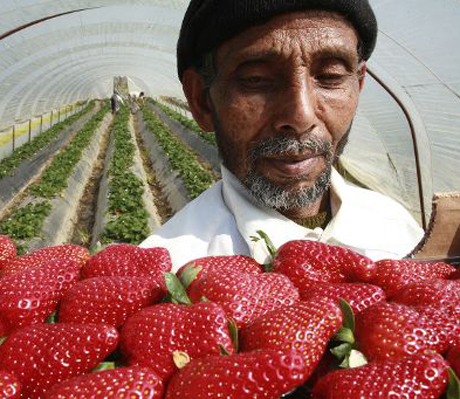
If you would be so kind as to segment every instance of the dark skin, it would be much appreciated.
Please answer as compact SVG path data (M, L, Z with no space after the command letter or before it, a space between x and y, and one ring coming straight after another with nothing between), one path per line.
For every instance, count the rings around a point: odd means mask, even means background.
M357 32L345 18L337 14L323 11L305 11L278 16L264 24L250 28L222 44L216 51L215 62L217 74L208 91L201 75L189 68L183 75L184 90L195 118L202 129L218 133L225 166L243 182L248 172L247 151L258 141L283 135L287 135L300 140L312 137L331 144L334 153L340 140L350 127L355 114L366 68L365 62L359 61ZM277 186L294 191L312 185L326 167L325 156L309 150L303 152L264 157L255 161L254 169ZM300 219L315 215L327 205L328 192L310 206L280 210L287 218Z

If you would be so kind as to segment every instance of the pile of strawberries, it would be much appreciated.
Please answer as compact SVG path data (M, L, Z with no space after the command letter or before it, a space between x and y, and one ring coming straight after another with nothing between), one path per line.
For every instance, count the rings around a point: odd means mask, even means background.
M330 399L387 398L460 398L456 374L460 374L460 272L446 263L425 263L408 260L384 260L376 262L348 249L305 240L288 242L273 253L272 264L263 266L246 256L216 256L196 259L172 275L170 255L165 248L144 249L125 244L111 245L92 256L83 246L67 245L45 248L18 257L13 243L8 237L0 236L0 331L3 341L0 346L0 398L191 398L326 398Z

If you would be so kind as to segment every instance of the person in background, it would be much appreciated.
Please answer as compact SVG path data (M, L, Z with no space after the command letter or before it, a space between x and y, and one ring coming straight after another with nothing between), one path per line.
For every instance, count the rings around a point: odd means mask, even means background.
M116 90L115 90L112 96L111 97L111 108L112 114L114 114L118 112L120 105L124 103L123 100Z
M350 248L374 259L400 258L410 253L425 233L403 206L384 195L358 187L344 180L334 167L346 144L365 79L367 62L373 52L377 37L377 21L368 0L191 0L184 17L177 47L178 73L193 116L202 129L215 132L222 163L222 180L186 206L142 243L142 247L165 247L170 250L175 270L190 260L209 255L243 254L252 256L263 264L269 255L263 242L251 239L259 229L267 233L277 247L290 240L307 239Z

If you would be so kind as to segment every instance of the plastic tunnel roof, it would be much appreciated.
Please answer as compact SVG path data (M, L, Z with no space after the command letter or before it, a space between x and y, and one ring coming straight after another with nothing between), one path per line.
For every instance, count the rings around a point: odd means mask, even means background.
M343 156L343 165L356 178L369 187L396 198L419 217L421 205L429 217L431 200L433 192L460 190L460 92L460 3L456 0L371 0L379 22L379 36L376 50L369 63L370 70L347 148ZM131 88L153 96L163 95L184 98L176 73L175 50L179 29L188 1L184 0L0 0L0 132L18 121L79 100L106 97L112 93L113 76L128 76ZM415 165L416 155L421 167L418 175ZM419 182L422 188L424 201L420 201ZM416 153L411 128L415 133Z

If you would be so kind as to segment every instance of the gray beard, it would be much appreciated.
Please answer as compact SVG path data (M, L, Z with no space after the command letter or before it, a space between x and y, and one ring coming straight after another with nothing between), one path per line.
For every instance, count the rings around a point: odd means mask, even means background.
M244 183L249 190L254 201L259 204L264 206L281 210L288 210L299 208L312 206L329 189L332 166L333 155L331 144L314 138L310 138L306 140L300 141L288 136L268 139L258 143L249 150L247 162L249 166ZM296 154L301 153L306 149L322 155L326 158L326 168L315 181L312 186L306 187L293 191L274 184L264 176L259 174L254 167L257 160L263 157L272 155ZM299 176L294 180L301 180L309 176Z

